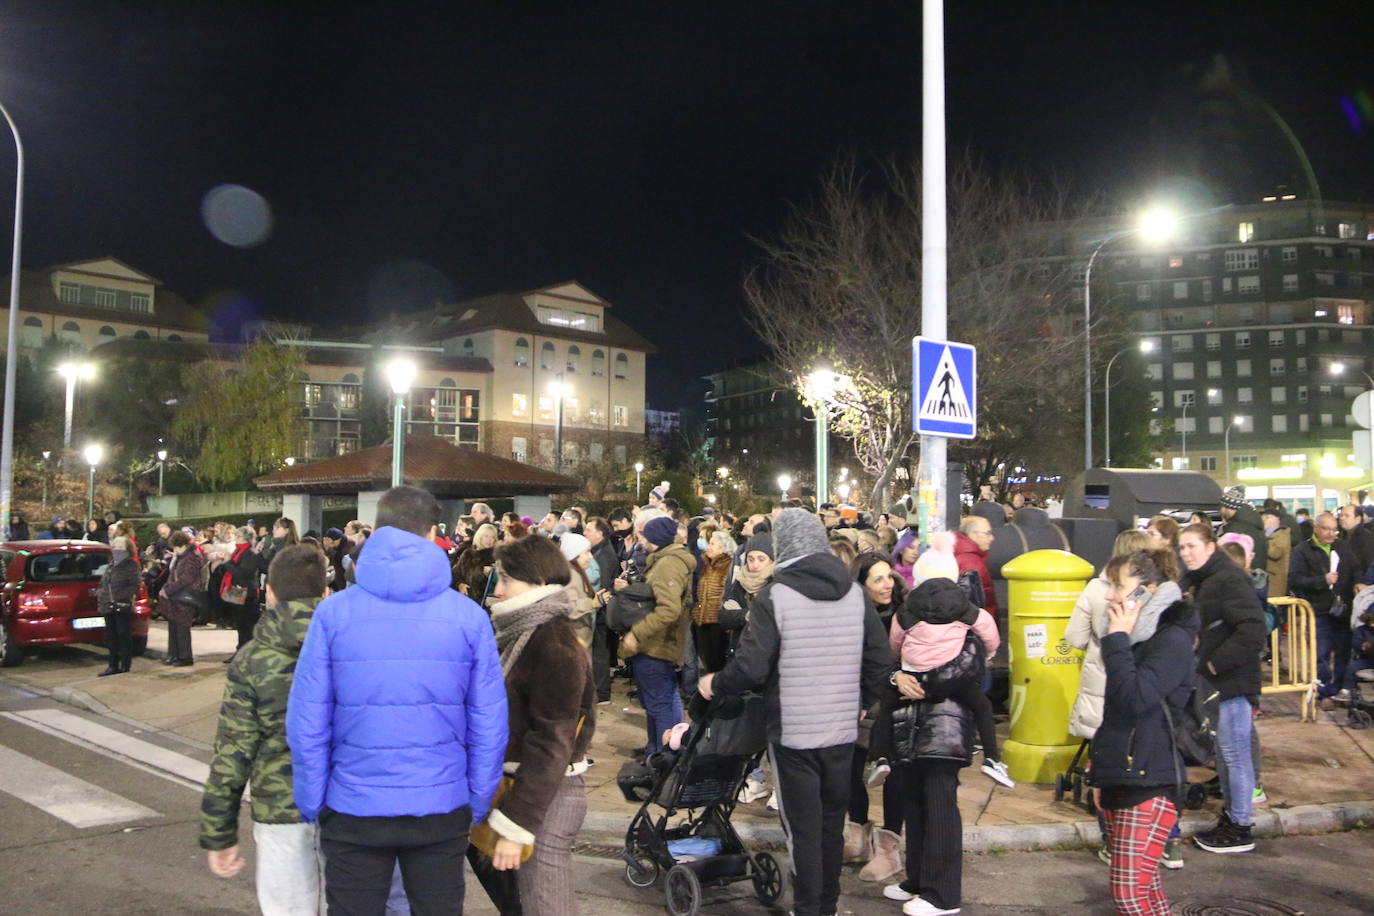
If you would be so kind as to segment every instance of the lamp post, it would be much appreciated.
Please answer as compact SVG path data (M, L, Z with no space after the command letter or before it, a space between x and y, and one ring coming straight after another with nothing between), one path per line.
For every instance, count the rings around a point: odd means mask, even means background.
M46 514L48 501L48 494L50 470L49 463L51 451L44 451L41 453L43 465L43 479L42 506L44 514Z
M0 112L12 133L16 149L16 179L9 309L7 317L7 350L10 357L5 360L5 383L0 438L0 532L7 540L10 535L10 522L13 499L13 456L17 358L17 318L19 307L20 262L23 200L24 150L16 124L5 107L0 104Z
M726 509L725 497L726 491L726 487L730 473L728 467L721 467L717 469L717 474L720 479L721 508L723 513Z
M571 387L563 382L563 372L555 373L555 380L548 385L548 393L556 398L555 431L555 472L561 473L563 455L562 444L562 438L564 411L564 400L571 392Z
M838 377L833 371L826 369L819 369L808 375L808 389L811 397L815 422L815 450L816 506L828 500L829 491L828 408L838 383Z
M1227 487L1231 487L1231 462L1229 442L1229 436L1232 428L1243 425L1243 418L1239 416L1235 416L1232 421L1227 426L1224 433L1224 459L1226 464L1225 477Z
M64 378L66 383L65 394L65 405L63 446L65 451L71 448L75 392L77 379L88 380L94 377L95 367L88 363L62 363L57 370Z
M1111 467L1110 415L1110 373L1116 359L1131 349L1129 346L1118 351L1108 362L1104 375L1104 467ZM1147 340L1141 340L1138 346L1138 351L1142 353L1148 353L1153 351L1153 344Z
M165 463L169 453L165 450L160 450L155 454L159 463L159 496L164 496L164 479Z
M1371 474L1374 474L1374 377L1361 369L1354 369L1358 374L1364 377L1370 388L1367 398L1367 404L1369 416L1367 425L1369 429L1370 447ZM1347 367L1344 362L1336 362L1330 365L1331 374L1338 376L1342 375Z
M386 368L389 384L394 395L392 467L391 487L401 486L403 479L404 445L404 414L406 397L413 383L416 372L416 365L409 359L399 358L391 361Z
M776 482L781 494L784 499L788 498L793 481L791 476L787 474L782 474L777 477Z
M1091 353L1091 272L1097 256L1109 243L1131 235L1139 234L1148 241L1163 241L1172 236L1176 228L1177 218L1166 210L1156 209L1145 212L1136 227L1120 230L1109 234L1099 242L1091 253L1085 268L1084 289L1084 429L1084 469L1089 469L1093 466L1092 453L1092 376Z
M851 483L843 482L837 486L837 493L842 503L847 503L852 489Z
M87 519L93 518L93 508L95 485L95 472L103 457L103 447L98 444L90 444L85 447L84 454L85 459L89 466L87 512Z
M1189 407L1193 404L1193 400L1186 400L1183 405L1183 409L1181 413L1180 427L1181 445L1181 464L1180 469L1186 469L1187 461L1186 439L1187 433L1186 426L1187 412Z
M634 466L636 477L636 501L637 505L642 499L641 482L641 476L645 465L641 462L636 462Z

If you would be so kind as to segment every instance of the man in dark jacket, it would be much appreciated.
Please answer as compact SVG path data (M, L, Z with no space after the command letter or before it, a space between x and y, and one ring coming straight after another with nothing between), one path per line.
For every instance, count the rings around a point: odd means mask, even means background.
M761 689L765 692L770 750L778 786L781 815L793 855L794 912L800 916L837 913L844 828L859 713L877 700L893 667L892 656L874 608L841 561L830 552L827 536L819 519L801 508L783 509L772 526L776 558L774 579L754 597L749 619L736 654L719 673L703 676L698 689L705 698Z
M1260 653L1264 644L1265 624L1262 606L1249 576L1217 546L1213 532L1199 525L1190 525L1179 536L1179 555L1188 573L1183 583L1194 590L1194 601L1199 610L1201 631L1197 652L1197 674L1218 694L1217 765L1223 791L1224 813L1215 828L1196 837L1197 846L1211 852L1245 852L1255 848L1251 834L1255 774L1251 753L1252 731L1252 702L1257 702L1260 691Z
M1267 537L1264 531L1263 524L1256 509L1245 497L1245 488L1241 486L1233 486L1225 491L1220 502L1220 507L1223 523L1217 534L1244 534L1252 539L1253 555L1258 556L1267 556Z
M586 521L585 535L592 546L592 557L598 568L600 588L603 599L602 610L597 613L592 649L592 670L597 692L598 705L608 705L611 699L612 663L616 656L617 636L608 629L604 607L604 599L609 597L614 581L620 574L620 561L609 525L604 519L594 517Z
M294 801L290 752L286 734L287 701L295 667L311 619L326 590L326 558L316 547L295 544L279 551L269 566L266 588L267 606L250 641L229 666L215 741L215 753L201 803L200 847L207 850L209 868L217 877L232 878L247 864L238 854L238 823L244 789L251 783L253 829L259 902L262 912L318 913L321 909L317 825L303 821Z
M1310 602L1316 619L1319 695L1324 699L1338 692L1349 660L1351 644L1350 615L1353 601L1354 585L1362 574L1352 545L1338 538L1338 521L1332 513L1323 512L1314 519L1312 538L1294 546L1290 560L1288 586L1293 595Z
M1353 549L1358 569L1357 578L1374 562L1374 532L1367 528L1364 507L1352 503L1341 507L1338 521L1341 532L1339 537Z
M321 601L310 624L291 687L287 712L287 736L292 758L294 800L304 820L319 823L330 913L382 913L398 860L412 909L424 913L461 913L464 890L464 861L470 828L486 816L499 781L508 730L506 693L493 632L487 614L474 602L450 589L451 572L445 554L433 543L441 510L431 493L401 485L386 492L377 505L377 529L358 558L356 585Z

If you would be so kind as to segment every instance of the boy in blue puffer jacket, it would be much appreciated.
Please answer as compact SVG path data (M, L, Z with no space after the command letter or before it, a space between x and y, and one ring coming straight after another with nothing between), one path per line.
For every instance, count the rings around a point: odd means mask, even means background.
M399 863L410 904L417 912L462 912L464 861L471 826L485 818L500 777L507 735L507 701L495 640L487 614L474 602L450 589L451 572L444 552L433 543L441 510L431 493L403 485L389 490L378 503L377 528L358 558L355 585L320 602L307 633L289 696L286 731L292 757L295 801L305 821L319 821L329 910L342 913L383 913L394 867Z

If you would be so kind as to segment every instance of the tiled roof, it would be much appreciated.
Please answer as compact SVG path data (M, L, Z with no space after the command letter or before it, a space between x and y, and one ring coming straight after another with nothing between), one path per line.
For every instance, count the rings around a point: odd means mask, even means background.
M569 477L469 448L459 447L444 439L432 436L409 435L405 438L404 481L444 498L480 498L521 495L536 495L576 491L579 482ZM357 451L346 455L300 464L257 478L255 482L260 489L282 492L340 494L387 489L391 478L391 444L386 444Z

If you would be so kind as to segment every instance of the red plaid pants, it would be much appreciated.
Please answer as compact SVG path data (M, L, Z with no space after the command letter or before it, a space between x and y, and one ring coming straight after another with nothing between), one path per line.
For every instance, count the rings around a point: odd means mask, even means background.
M1159 865L1168 837L1179 815L1175 805L1165 797L1159 796L1131 808L1103 811L1108 827L1110 859L1110 889L1119 916L1170 916L1170 910L1162 888Z

